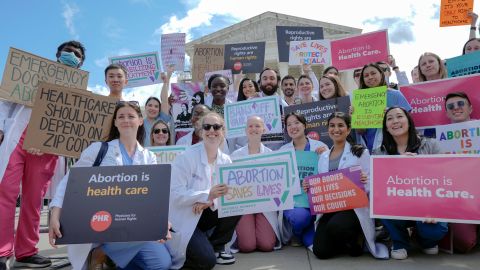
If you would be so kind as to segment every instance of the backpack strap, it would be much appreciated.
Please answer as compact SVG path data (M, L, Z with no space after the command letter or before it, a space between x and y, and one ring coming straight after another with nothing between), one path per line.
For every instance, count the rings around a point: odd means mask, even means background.
M108 143L106 142L101 142L101 147L99 151L95 160L95 161L92 166L94 167L98 166L102 163L103 159L105 156L108 150Z

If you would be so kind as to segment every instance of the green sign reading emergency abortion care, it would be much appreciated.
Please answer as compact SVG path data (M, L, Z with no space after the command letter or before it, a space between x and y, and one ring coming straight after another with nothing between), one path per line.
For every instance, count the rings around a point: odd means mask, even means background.
M353 108L352 119L352 128L362 129L369 128L382 128L382 124L384 112L387 105L387 86L382 86L380 87L354 90L352 104Z

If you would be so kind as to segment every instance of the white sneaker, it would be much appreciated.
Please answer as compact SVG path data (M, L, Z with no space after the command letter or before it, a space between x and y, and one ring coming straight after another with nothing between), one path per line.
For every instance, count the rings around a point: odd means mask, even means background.
M217 258L216 260L217 264L224 265L230 265L235 263L235 259L233 255L228 253L224 251L220 252L215 254Z
M439 249L437 244L436 246L429 248L422 249L423 253L429 255L437 255L439 253Z
M395 249L391 250L391 258L398 260L403 260L408 258L408 254L406 249Z

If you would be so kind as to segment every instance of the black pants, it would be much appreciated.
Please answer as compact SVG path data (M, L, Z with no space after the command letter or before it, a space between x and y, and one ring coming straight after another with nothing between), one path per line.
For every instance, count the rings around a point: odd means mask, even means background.
M216 259L215 252L219 252L224 251L226 245L231 239L237 224L241 217L242 216L237 216L221 218L218 218L218 211L211 211L210 207L203 211L203 212L195 230L187 246L186 255L186 260L184 264L184 268L195 269L212 269L216 264ZM209 238L206 233L206 232L214 227L213 232Z
M339 254L348 253L352 256L360 256L362 253L362 247L358 242L359 238L362 234L361 226L357 217L353 210L346 210L337 212L324 214L320 219L315 232L313 247L313 253L320 259L327 259Z

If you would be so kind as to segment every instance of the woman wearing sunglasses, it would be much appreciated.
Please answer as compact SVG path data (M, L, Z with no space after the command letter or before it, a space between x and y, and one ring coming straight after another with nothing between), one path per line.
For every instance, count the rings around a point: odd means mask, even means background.
M167 123L161 120L157 120L153 125L153 127L150 134L150 145L153 146L162 146L171 145L171 136L169 127Z
M171 240L167 244L172 254L173 269L178 269L182 267L190 269L211 269L217 264L234 264L235 258L230 254L225 252L225 246L231 239L240 216L219 218L217 208L217 198L227 194L229 187L225 184L215 184L215 171L217 165L232 163L229 157L221 151L221 145L224 139L224 121L222 116L215 112L209 112L199 120L202 127L201 136L203 140L185 151L182 155L177 156L172 166L172 178L176 180L171 182L170 211L170 218L178 229ZM207 232L213 228L213 232L207 237Z
M137 102L128 102L122 101L117 104L114 113L110 132L107 139L108 145L108 150L103 160L99 166L122 166L133 165L156 164L156 158L154 154L142 146L144 138L143 120L140 108ZM74 255L69 258L74 269L82 269L87 259L88 254L91 249L100 249L112 259L120 269L169 269L171 265L171 256L163 243L164 239L159 241L137 242L101 243L95 247L94 244L88 244L68 245L69 255ZM68 181L69 172L62 180L57 188L55 196L50 205L51 209L51 215L49 231L49 236L50 244L55 247L55 239L61 237L60 226L60 218L66 186ZM88 167L92 166L98 154L101 147L101 143L97 142L92 144L83 151L80 158L74 166L77 167ZM101 265L91 265L89 261L89 267L101 267ZM171 236L169 232L165 239L170 239Z

